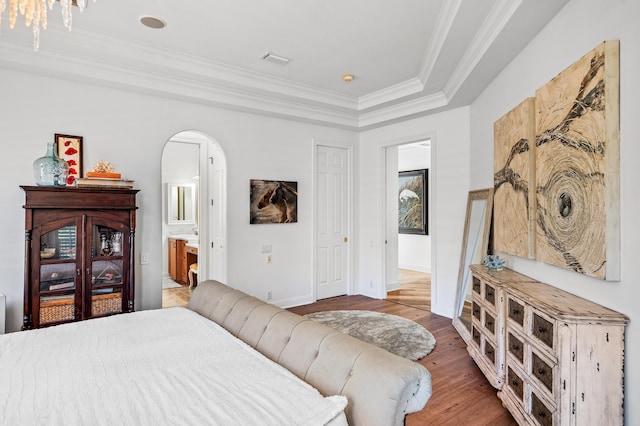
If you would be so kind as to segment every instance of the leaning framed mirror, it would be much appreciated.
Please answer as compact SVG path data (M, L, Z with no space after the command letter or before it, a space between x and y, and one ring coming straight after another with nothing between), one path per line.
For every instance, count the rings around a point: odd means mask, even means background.
M469 191L468 196L459 270L454 312L452 324L467 344L471 339L471 274L469 268L471 264L481 263L484 256L490 252L489 241L491 228L493 201L493 188Z

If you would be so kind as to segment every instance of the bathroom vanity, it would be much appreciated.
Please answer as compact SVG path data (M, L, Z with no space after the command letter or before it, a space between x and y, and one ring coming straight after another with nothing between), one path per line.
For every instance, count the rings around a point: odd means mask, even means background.
M183 285L189 285L188 273L190 264L197 263L198 251L198 240L183 236L170 236L168 239L168 263L169 275L171 279Z

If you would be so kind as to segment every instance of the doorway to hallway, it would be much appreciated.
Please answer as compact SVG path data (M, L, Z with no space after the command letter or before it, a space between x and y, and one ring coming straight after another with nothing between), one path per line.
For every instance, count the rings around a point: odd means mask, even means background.
M404 269L399 269L398 274L400 282L400 289L387 292L387 300L427 311L431 311L431 275L430 273Z

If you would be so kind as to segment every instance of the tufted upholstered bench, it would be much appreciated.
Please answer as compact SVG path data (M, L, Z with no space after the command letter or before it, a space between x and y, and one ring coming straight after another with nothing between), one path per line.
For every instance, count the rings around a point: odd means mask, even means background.
M204 281L193 291L189 308L217 323L267 357L283 366L308 383L325 395L345 395L349 402L345 411L350 425L375 426L403 425L406 414L421 410L431 396L431 379L429 371L419 364L397 356L375 346L270 304L216 281Z

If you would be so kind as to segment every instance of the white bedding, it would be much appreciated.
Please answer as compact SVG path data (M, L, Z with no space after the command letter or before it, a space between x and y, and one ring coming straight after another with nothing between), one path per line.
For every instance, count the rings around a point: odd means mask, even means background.
M0 424L7 425L307 425L325 425L333 420L342 421L346 398L340 396L322 397L319 392L282 367L264 357L214 323L187 309L171 308L159 310L144 311L0 336Z

